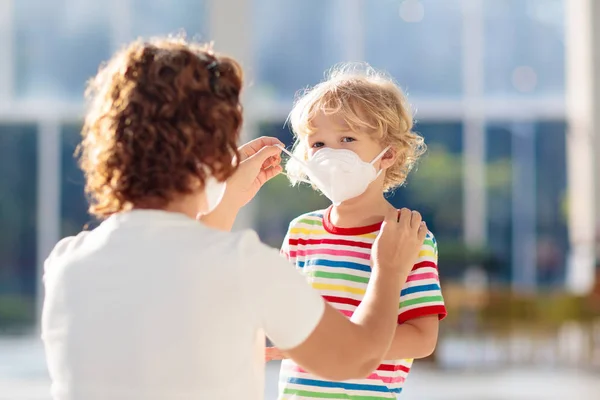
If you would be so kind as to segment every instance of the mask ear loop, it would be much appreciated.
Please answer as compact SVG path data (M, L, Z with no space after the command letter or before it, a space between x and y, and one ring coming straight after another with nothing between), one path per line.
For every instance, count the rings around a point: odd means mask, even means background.
M308 167L307 163L303 160L302 160L297 157L292 153L286 149L283 145L275 145L278 147L285 153L293 159L301 164L303 167L308 168ZM288 174L282 171L281 173L291 179L304 183L311 185L313 185L313 183L305 179L300 178L291 176Z
M389 145L381 151L371 162L370 164L372 165L383 157L391 148ZM377 172L377 177L379 177L383 171L383 169L379 169L378 174Z

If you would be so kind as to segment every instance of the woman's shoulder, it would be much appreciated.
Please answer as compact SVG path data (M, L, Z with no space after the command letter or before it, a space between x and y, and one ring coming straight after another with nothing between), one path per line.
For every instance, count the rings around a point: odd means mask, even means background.
M69 236L62 239L56 244L48 257L48 260L57 257L67 254L82 243L90 233L90 231L83 231L78 234L74 236Z
M83 231L78 234L74 236L69 236L62 239L55 245L46 259L44 263L44 271L46 272L50 269L50 265L58 260L64 259L75 252L81 245L83 243L90 233L90 231Z

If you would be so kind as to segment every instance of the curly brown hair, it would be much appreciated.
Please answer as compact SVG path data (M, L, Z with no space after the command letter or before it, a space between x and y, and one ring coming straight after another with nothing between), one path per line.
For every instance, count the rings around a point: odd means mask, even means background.
M117 53L90 82L86 93L92 100L82 131L82 141L78 147L79 164L86 177L85 190L90 202L89 212L100 219L134 207L147 208L163 208L178 195L191 193L202 187L208 174L222 181L231 176L237 167L239 158L237 144L243 120L240 96L243 82L242 69L234 59L213 53L211 46L191 43L182 38L161 38L145 42L138 40Z

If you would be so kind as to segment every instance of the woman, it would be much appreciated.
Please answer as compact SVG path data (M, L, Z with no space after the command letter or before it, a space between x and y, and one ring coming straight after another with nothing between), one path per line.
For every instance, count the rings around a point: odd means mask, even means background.
M45 294L42 328L54 399L66 400L125 399L263 399L264 374L264 333L293 360L317 375L339 380L360 377L375 369L387 350L396 324L397 303L402 281L412 266L424 236L420 215L406 209L388 216L374 248L373 271L367 295L350 321L326 304L274 250L262 245L253 231L229 233L238 210L252 198L263 184L281 171L277 139L261 138L237 149L243 117L239 100L243 74L234 59L214 54L210 49L171 38L146 42L136 42L114 56L90 84L91 107L86 118L80 150L80 163L85 175L91 213L104 221L98 228L60 241L45 262Z

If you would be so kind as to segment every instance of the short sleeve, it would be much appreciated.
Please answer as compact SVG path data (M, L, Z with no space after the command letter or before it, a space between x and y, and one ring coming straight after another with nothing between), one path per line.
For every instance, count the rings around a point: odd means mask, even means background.
M280 250L280 254L288 260L288 262L296 266L298 239L292 238L291 231L295 223L295 220L290 223L287 232L282 243Z
M284 350L296 347L304 342L314 330L319 323L324 313L325 303L319 293L312 289L300 273L295 268L291 268L286 260L280 256L277 250L270 248L262 243L254 232L248 232L243 239L242 250L242 281L247 291L248 301L256 311L265 332L271 341L278 347Z
M438 249L436 240L432 233L429 231L419 253L417 261L409 275L401 293L399 307L398 324L402 323L415 318L434 315L438 315L441 321L447 314L447 312L441 290L438 269Z
M288 231L282 243L280 250L280 255L282 256L289 261L289 262L294 263L295 261L291 259L292 254L291 252L290 243L290 239L289 228Z

